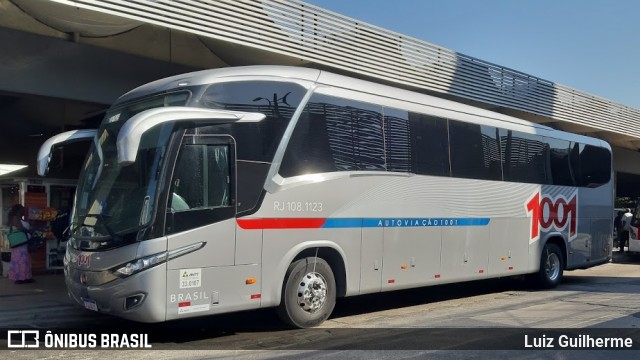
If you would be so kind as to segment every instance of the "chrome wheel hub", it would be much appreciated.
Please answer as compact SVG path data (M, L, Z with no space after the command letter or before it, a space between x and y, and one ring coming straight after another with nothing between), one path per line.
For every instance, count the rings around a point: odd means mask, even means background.
M554 281L558 278L560 271L560 260L556 253L547 253L547 256L545 266L545 271L546 275L549 280Z
M300 281L297 294L298 304L302 309L310 313L313 313L320 309L324 304L327 298L327 288L326 281L322 275L316 272L312 272L305 275Z

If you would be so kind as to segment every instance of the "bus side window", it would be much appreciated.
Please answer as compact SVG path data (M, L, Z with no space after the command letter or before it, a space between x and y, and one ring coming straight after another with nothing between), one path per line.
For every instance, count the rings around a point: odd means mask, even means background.
M221 144L218 137L202 136L202 139L188 139L181 147L171 183L168 211L171 215L172 219L169 232L176 232L202 226L233 217L235 213L235 202L232 185L233 173L231 147L228 143Z
M197 208L221 207L230 205L229 161L228 154L228 145L200 144L188 144L183 146L181 154L174 175L171 208L176 211Z
M551 184L551 171L549 147L542 136L509 130L501 135L501 146L504 156L505 162L503 171L505 181L541 184Z
M588 145L572 142L571 146L570 157L571 169L576 180L577 186L588 187L597 187L609 182L611 178L611 152L606 149Z
M566 140L562 140L545 137L545 142L549 145L550 157L550 170L552 182L553 185L572 186L576 186L576 183L573 178L569 159L570 149L570 142Z
M384 147L382 107L378 105L372 104L320 94L316 94L311 98L297 124L284 155L280 170L280 174L285 177L289 177L308 174L341 171L386 171Z
M498 133L494 127L449 120L449 127L451 174L454 177L488 180L502 180L502 161L500 145L498 139Z

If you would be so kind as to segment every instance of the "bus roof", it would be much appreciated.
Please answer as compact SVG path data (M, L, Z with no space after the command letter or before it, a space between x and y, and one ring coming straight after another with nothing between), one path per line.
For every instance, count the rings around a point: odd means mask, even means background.
M246 77L267 76L305 80L313 82L317 80L322 71L316 69L287 66L268 66L259 65L255 66L250 66L232 67L204 70L176 75L151 82L136 88L122 95L117 101L117 103L128 101L132 99L176 88L180 86L189 86L209 84L213 82L217 79L229 77Z
M267 77L297 79L334 87L346 89L381 97L413 103L425 106L500 122L505 122L526 129L535 129L536 132L562 134L562 138L612 149L606 141L598 139L554 129L550 127L511 116L453 101L417 92L350 77L316 69L300 67L272 65L256 65L250 66L232 67L204 70L172 76L151 82L134 89L121 96L114 105L137 98L185 86L204 85L214 82L218 79L232 77L236 78Z

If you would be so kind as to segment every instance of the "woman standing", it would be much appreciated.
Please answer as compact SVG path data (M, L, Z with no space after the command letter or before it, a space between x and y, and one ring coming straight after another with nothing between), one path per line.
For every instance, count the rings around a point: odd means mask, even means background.
M30 283L34 281L32 278L31 259L28 250L28 246L25 242L25 244L12 248L9 275L9 279L14 280L16 284ZM28 231L28 223L23 220L25 213L25 208L20 204L15 204L8 213L8 224L10 227L10 232L15 231Z

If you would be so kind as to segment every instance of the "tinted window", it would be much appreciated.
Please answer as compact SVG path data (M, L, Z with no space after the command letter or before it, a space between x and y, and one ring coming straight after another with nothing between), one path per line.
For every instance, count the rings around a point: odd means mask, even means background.
M126 103L123 105L116 105L117 107L108 111L103 121L103 127L113 129L116 127L120 128L126 120L143 111L154 108L173 106L185 106L191 95L191 92L187 91L178 91L180 92L175 92L157 95L145 98L141 100Z
M173 191L170 201L170 208L174 211L179 211L204 208L231 206L231 198L229 145L199 144L186 144L182 146L180 155L174 172Z
M449 149L447 127L447 119L395 109L385 108L385 143L387 158L387 166L389 171L410 172L423 175L449 176L450 171L449 162Z
M445 119L396 109L322 95L314 95L302 113L287 147L279 173L286 177L314 173L340 171L362 171L366 170L408 172L424 175L451 176L466 178L571 186L594 186L610 180L611 153L607 150L591 146L574 145L568 141L515 131Z
M413 167L415 173L425 175L450 176L448 132L447 127L447 120L445 119L427 115L414 113L409 113L409 120L411 131L411 143L414 150Z
M292 83L264 81L248 81L246 82L231 82L214 84L208 87L199 101L200 106L228 110L263 113L267 118L257 123L238 123L212 127L209 132L217 134L228 134L233 136L237 143L237 159L271 162L285 130L290 120L306 91L302 86ZM201 129L201 133L207 133L207 129Z
M379 106L322 95L314 95L303 111L287 147L280 170L280 174L286 177L313 173L337 171L385 171L384 141L382 127L382 110Z
M574 186L574 180L569 160L570 148L570 142L565 140L561 140L545 137L545 140L549 147L551 178L552 184L557 185Z
M504 174L504 180L518 182L546 184L550 184L549 151L549 146L544 142L542 137L532 134L523 133L515 131L507 131L506 134L501 134L501 146L505 157Z
M187 135L183 139L175 165L169 191L166 224L166 233L173 233L202 226L231 218L235 215L236 201L234 185L235 181L234 143L230 137L202 136L193 136Z
M611 173L611 153L606 149L584 144L572 143L570 155L571 168L574 174L578 186L589 187L595 187L606 183L610 181Z
M404 172L415 172L415 169L412 165L412 160L415 156L412 152L416 151L412 145L412 134L408 117L408 111L386 108L384 110L384 143L386 151L387 171Z
M450 156L451 162L451 175L455 177L494 180L502 180L501 157L501 152L497 129L492 127L466 123L457 121L449 121Z

